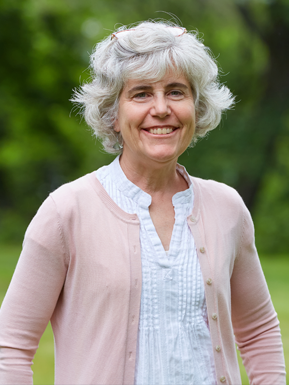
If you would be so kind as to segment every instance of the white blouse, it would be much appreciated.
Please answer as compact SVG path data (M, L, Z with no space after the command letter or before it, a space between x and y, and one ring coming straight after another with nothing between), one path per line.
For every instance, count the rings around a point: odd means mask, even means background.
M142 263L142 290L135 381L135 385L217 385L216 379L212 347L208 325L207 313L203 281L193 237L187 224L187 217L192 213L194 197L192 184L185 169L177 164L177 169L187 182L190 188L174 195L172 201L175 212L175 221L169 251L165 251L159 238L149 213L149 207L151 203L151 196L143 191L127 179L121 168L118 157L108 166L104 166L96 171L96 176L109 195L120 208L129 214L136 213L140 221L140 239Z

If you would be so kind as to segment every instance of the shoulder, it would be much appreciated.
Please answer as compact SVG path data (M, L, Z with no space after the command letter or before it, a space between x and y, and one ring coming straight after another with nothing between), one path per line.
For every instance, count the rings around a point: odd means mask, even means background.
M94 191L93 186L93 179L97 180L94 172L93 173L87 174L75 180L62 185L48 195L56 202L59 203L63 203L68 202L74 199L77 199L78 196L87 195L91 194Z
M226 234L232 234L234 239L239 240L238 247L239 250L247 245L251 247L254 243L254 225L251 215L242 198L235 189L225 184L211 180L206 180L198 178L192 177L196 204L196 213L200 214L208 231L215 227L217 232L221 232L223 237Z
M199 192L203 197L209 198L209 197L215 201L220 201L220 203L225 202L240 205L244 205L243 200L237 191L233 188L223 183L212 180L207 180L195 177L190 177L192 181L193 185Z
M57 211L63 213L79 211L85 212L91 209L92 205L95 207L106 206L105 202L106 198L105 190L97 178L95 172L91 172L71 182L65 184L61 186L51 193L47 199L53 201L57 209Z
M212 217L225 218L231 222L232 221L242 222L245 220L251 222L251 216L242 198L235 189L223 183L211 180L205 180L200 178L192 177L191 178L193 185L196 202L202 212L205 212Z
M107 207L101 198L101 193L103 189L93 172L82 177L74 181L64 184L49 194L38 210L28 227L25 234L25 239L30 238L44 245L55 245L56 249L61 244L65 245L63 249L68 249L70 243L73 238L77 238L81 232L81 228L86 231L99 225L99 217L107 215Z
M58 220L62 216L72 215L70 214L76 210L79 205L79 202L84 202L88 205L90 200L92 196L97 196L93 189L93 181L94 173L86 175L71 182L64 184L56 189L55 191L51 192L41 205L33 219L32 223L37 222L38 219L45 223L45 222L49 221Z
M49 195L40 206L28 229L34 224L37 228L42 223L41 228L45 227L48 229L52 223L65 224L73 222L79 217L79 213L83 213L82 215L86 216L91 210L92 205L95 207L101 206L101 200L98 193L98 190L102 191L102 186L97 180L94 172L93 172L68 183L64 184L49 194Z

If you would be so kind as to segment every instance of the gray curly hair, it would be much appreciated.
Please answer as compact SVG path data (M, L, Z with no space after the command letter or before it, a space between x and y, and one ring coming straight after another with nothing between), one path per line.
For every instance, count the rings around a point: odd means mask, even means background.
M127 30L127 26L123 26L117 30L117 39L113 34L97 44L91 56L90 66L92 71L92 81L81 86L78 90L74 90L72 101L81 107L81 111L88 125L92 127L96 136L101 139L105 150L109 153L116 154L121 153L121 148L116 143L123 144L121 133L114 131L114 124L118 111L119 98L125 83L129 79L152 79L161 80L168 70L173 69L175 73L184 74L191 85L194 97L197 120L195 131L191 145L195 143L199 137L203 137L207 132L216 128L220 121L222 112L233 106L234 98L229 89L218 82L218 68L209 50L197 36L197 32L191 32L179 34L172 34L172 27L182 28L174 24L162 21L155 22L149 21L137 24L131 28L131 33L118 32Z

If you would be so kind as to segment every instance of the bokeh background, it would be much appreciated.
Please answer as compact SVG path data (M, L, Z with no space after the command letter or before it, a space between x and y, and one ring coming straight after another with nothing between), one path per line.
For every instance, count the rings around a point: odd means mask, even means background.
M289 305L286 298L289 292L289 135L289 0L77 0L0 0L0 39L1 49L0 72L0 304L6 291L18 258L25 229L46 196L59 186L112 161L113 157L104 153L100 144L91 134L90 130L73 109L69 101L73 89L89 78L89 55L94 45L121 25L143 20L160 18L176 21L176 16L187 30L197 30L205 45L210 47L222 70L220 78L236 96L236 107L224 116L219 127L181 156L180 161L192 175L224 182L238 190L252 214L256 231L256 242L271 294L280 319L286 357L289 363ZM35 384L53 384L53 340L49 326L35 359ZM248 383L242 368L244 383Z

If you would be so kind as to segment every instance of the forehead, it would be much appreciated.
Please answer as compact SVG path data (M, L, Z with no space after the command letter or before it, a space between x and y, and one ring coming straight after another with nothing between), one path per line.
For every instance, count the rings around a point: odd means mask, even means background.
M128 92L132 89L136 87L142 87L159 88L159 87L164 88L169 86L173 86L178 84L187 87L188 89L192 89L189 82L185 76L186 75L180 74L174 74L174 73L170 71L165 74L161 79L136 79L132 78L127 80L123 88L123 92Z

